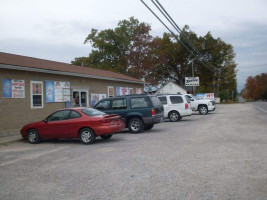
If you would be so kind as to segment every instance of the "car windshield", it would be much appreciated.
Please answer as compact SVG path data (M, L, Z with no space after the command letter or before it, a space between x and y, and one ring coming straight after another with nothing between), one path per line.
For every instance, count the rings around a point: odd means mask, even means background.
M92 108L85 108L81 110L82 112L83 113L89 116L91 116L104 115L105 113Z

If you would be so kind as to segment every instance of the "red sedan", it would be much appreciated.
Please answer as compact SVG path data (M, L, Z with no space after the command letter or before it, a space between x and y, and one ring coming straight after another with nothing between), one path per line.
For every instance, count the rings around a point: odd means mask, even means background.
M45 120L29 124L24 126L21 130L21 134L23 138L28 140L31 143L39 143L41 139L73 138L80 138L82 143L86 144L90 144L94 142L96 137L99 136L104 139L108 139L112 137L113 134L120 131L125 128L125 124L119 115L106 114L97 110L90 108L73 108L67 109L59 110L55 112L48 116Z

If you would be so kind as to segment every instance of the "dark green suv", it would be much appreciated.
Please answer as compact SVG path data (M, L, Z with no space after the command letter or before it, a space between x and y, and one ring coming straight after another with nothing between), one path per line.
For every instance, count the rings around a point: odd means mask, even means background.
M164 110L162 104L157 96L151 95L124 95L126 96L121 96L103 99L96 104L94 108L106 113L111 114L116 114L121 115L126 125L132 133L139 133L145 130L149 130L153 128L154 124L160 123L163 119Z

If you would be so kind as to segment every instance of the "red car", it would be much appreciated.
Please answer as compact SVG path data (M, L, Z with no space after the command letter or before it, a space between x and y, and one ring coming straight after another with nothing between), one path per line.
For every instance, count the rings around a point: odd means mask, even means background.
M73 138L80 138L82 143L86 144L90 144L94 142L96 137L99 136L104 139L108 139L112 137L113 134L120 131L125 128L125 124L119 115L110 114L106 114L97 110L90 108L71 108L57 111L48 116L45 120L29 124L24 126L21 130L21 134L23 138L34 144L39 143L41 139Z

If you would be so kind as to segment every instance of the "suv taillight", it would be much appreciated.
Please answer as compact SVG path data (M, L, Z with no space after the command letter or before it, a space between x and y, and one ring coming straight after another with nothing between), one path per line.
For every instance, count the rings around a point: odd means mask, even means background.
M152 109L151 111L151 115L154 116L155 116L156 112L155 113L155 109Z
M188 110L189 106L186 102L185 107L186 110L187 108Z

